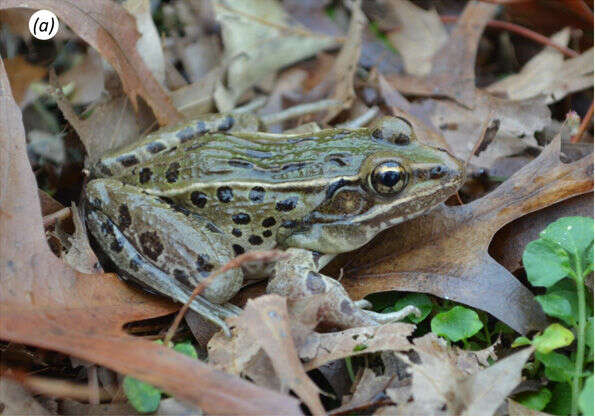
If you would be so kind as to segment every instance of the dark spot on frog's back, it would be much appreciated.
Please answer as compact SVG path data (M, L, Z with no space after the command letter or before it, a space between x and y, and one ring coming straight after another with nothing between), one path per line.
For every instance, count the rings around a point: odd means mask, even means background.
M179 139L181 143L183 143L193 138L195 133L194 129L191 127L185 127L185 128L181 130L176 133L176 137Z
M122 166L127 167L133 166L139 163L138 159L135 155L131 154L127 154L120 156L116 159Z
M294 196L295 197L291 197L279 202L277 202L276 206L276 210L279 211L284 212L288 212L294 209L296 206L298 199L298 197Z
M206 204L207 200L207 196L205 193L198 191L193 191L190 196L191 200L192 203L199 208L203 208Z
M164 248L156 231L149 232L149 231L143 233L139 237L139 242L143 252L147 257L155 262L162 253Z
M264 231L263 232L263 237L267 238L272 236L272 231L270 230L266 230Z
M220 131L226 131L232 128L235 122L235 119L231 116L226 116L221 122L218 127L219 132Z
M266 217L262 222L262 226L268 228L274 226L276 223L276 221L274 217Z
M138 271L142 261L142 258L138 255L134 256L136 257L131 258L129 264L129 268L133 271Z
M315 294L320 294L325 292L325 284L323 279L319 273L310 271L308 274L306 280L306 286L310 292L310 293Z
M249 224L251 220L249 214L245 213L240 213L232 215L232 219L234 223L239 224Z
M236 228L233 228L232 231L232 235L234 235L236 237L241 237L242 235L242 231Z
M243 254L245 251L243 247L237 244L233 244L232 247L233 250L236 256Z
M119 206L119 225L120 229L125 229L131 225L132 221L130 213L127 205L123 204Z
M166 147L163 143L159 142L152 142L147 145L146 148L149 153L154 154L158 153L164 150Z
M341 302L340 307L341 312L347 315L351 315L354 313L354 309L350 301L346 299Z
M252 245L260 245L263 243L263 239L259 236L255 235L251 235L248 239L249 243Z
M165 174L166 178L169 183L173 183L177 181L178 180L180 164L178 162L174 162L169 165L168 169Z
M265 190L263 187L257 186L251 189L249 193L249 199L253 202L261 202L264 200Z
M139 182L142 184L144 184L148 182L151 178L153 173L151 169L147 167L140 169L139 178Z
M229 203L232 199L233 197L233 193L231 188L226 186L222 186L217 189L217 196L220 201L224 203Z

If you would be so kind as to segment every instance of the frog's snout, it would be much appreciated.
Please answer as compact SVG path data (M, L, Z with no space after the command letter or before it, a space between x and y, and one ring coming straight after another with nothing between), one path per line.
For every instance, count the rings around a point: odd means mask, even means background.
M429 173L431 179L441 179L442 182L458 184L456 185L458 186L462 185L465 179L465 163L461 160L453 156L445 149L437 149L443 153L443 161L439 164L430 169Z

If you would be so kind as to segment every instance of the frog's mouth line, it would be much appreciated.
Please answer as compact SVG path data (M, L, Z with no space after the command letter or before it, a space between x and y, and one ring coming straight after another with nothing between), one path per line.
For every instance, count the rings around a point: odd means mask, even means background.
M365 224L386 224L387 227L392 226L419 216L428 211L447 199L451 195L455 193L462 184L463 180L452 182L451 185L442 186L439 191L431 190L421 193L413 193L406 198L394 200L394 203L387 206L380 206L374 207L367 212L356 217L351 220L352 223ZM400 206L407 206L406 211L401 215L395 216L395 210Z

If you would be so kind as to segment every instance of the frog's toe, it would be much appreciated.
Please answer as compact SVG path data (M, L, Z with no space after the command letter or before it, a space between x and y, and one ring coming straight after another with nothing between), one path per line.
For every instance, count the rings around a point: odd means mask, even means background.
M362 299L354 302L357 307L361 309L371 309L373 305L372 304L371 302L365 299Z

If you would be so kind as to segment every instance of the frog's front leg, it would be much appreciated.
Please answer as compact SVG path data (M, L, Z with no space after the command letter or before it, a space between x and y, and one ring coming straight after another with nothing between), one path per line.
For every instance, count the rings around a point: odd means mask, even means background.
M308 305L307 298L316 295L323 295L323 300L319 307L317 315L320 321L343 328L349 328L387 323L400 320L412 313L419 314L419 310L413 306L409 306L399 311L383 314L363 309L370 304L366 301L360 301L356 302L351 299L341 284L337 280L319 273L320 265L317 256L311 251L293 248L287 250L288 257L277 262L275 266L274 274L267 287L267 292L280 294L295 302L305 302L304 305Z
M86 187L86 200L85 213L87 226L102 250L126 277L131 277L152 289L183 303L187 301L196 284L233 257L231 244L220 230L204 218L183 209L176 209L160 198L146 194L136 187L111 179L98 179L89 182ZM233 269L217 277L189 307L229 333L225 318L236 315L241 309L226 303L240 288L244 277L241 270Z

